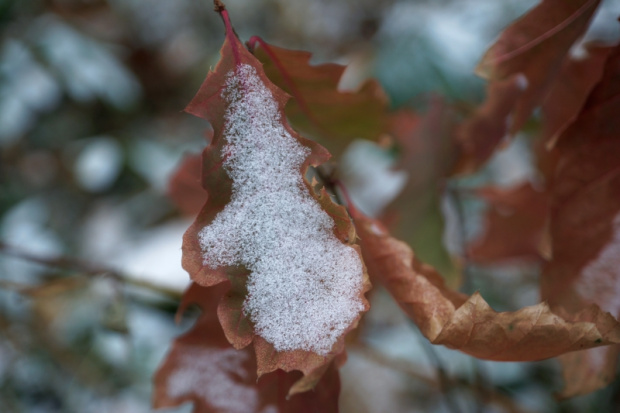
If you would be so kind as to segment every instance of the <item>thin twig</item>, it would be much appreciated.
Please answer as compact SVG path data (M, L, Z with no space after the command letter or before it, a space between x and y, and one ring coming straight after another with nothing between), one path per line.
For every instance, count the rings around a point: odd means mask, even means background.
M17 247L1 242L0 243L0 252L22 260L31 262L45 266L79 271L85 274L93 275L108 272L113 273L115 272L95 264L68 257L46 257L29 252Z
M445 400L448 408L452 413L460 413L461 411L455 399L453 394L450 390L453 386L453 382L448 375L441 359L440 359L432 345L420 334L416 334L416 335L429 359L434 366L437 373L438 379L440 384L440 388L445 396Z
M75 271L85 275L109 277L128 285L144 288L162 295L177 301L181 299L181 293L172 289L155 285L146 281L136 279L121 273L116 270L94 263L68 257L45 257L28 252L16 247L0 242L0 252L25 261L32 262L47 267ZM17 290L23 286L8 282L1 282L0 287L13 288Z
M461 248L462 270L462 290L468 294L473 293L472 288L473 290L472 276L471 272L466 230L465 227L465 215L463 209L463 203L458 183L451 181L446 186L446 193L453 202L455 207L458 227L459 227L459 243Z
M406 360L401 359L397 359L387 356L371 347L364 345L357 345L349 347L363 355L364 357L393 370L403 373L415 379L435 388L440 388L440 384L437 379L429 376L420 372L421 368Z

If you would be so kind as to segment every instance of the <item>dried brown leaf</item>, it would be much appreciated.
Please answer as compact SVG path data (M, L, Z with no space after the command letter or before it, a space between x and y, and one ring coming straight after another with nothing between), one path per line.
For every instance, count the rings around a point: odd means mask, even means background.
M576 120L561 135L553 152L557 157L555 172L552 178L550 228L552 251L552 259L544 268L541 284L542 297L548 301L552 307L563 307L571 311L578 311L585 306L596 304L616 317L620 317L620 195L620 165L618 161L620 150L620 48L616 46L609 56L601 80L589 96ZM568 378L562 396L571 396L591 391L604 386L614 378L609 369L616 369L618 348L614 350L590 352L586 355L575 355L563 358Z
M600 80L603 73L603 69L609 55L613 48L594 44L589 44L584 47L587 55L579 57L571 57L565 60L551 87L548 95L542 103L543 131L543 138L547 143L547 147L551 148L562 133L577 117L587 98L592 90Z
M563 317L552 312L546 303L526 307L514 312L495 312L477 292L469 297L445 287L442 277L433 268L418 261L413 252L406 244L391 237L382 225L351 208L361 242L363 254L371 277L385 286L401 307L419 327L422 333L434 344L442 344L480 358L499 361L523 361L544 359L576 350L594 347L605 344L620 343L620 324L610 315L595 307L590 307L575 315Z
M185 156L171 178L168 187L168 196L183 213L190 216L194 216L198 214L205 203L207 199L207 192L202 188L200 179L202 164L201 155L197 155L190 154Z
M315 65L310 64L311 53L303 51L291 50L271 45L256 36L248 41L255 55L262 63L266 74L273 83L293 97L286 105L285 112L293 127L303 134L317 139L328 148L331 153L336 156L340 155L345 147L354 139L366 139L376 141L385 132L388 125L387 111L388 107L388 98L378 82L373 79L364 82L357 91L340 91L338 86L346 67L334 63Z
M586 30L600 0L543 0L540 4L505 29L498 39L484 55L476 70L479 75L491 80L503 80L518 74L523 74L527 81L527 88L516 104L510 132L514 133L520 129L529 117L533 109L539 105L547 94L550 86L571 46Z
M488 202L489 209L486 215L486 221L485 228L480 237L472 242L469 248L468 258L477 263L488 264L512 260L522 260L539 261L544 258L546 249L546 226L548 211L548 194L535 190L530 183L525 183L508 189L493 187L487 187L476 190L476 194Z
M424 260L441 269L442 273L451 280L451 284L458 285L460 272L456 270L451 257L441 241L444 230L444 222L440 207L441 203L440 199L446 178L452 170L456 156L457 149L454 143L454 130L456 123L455 111L443 100L437 97L431 100L429 108L425 114L418 114L406 109L396 112L391 119L391 132L400 147L400 156L397 167L408 173L408 179L405 187L394 201L388 207L383 218L395 235L413 247Z
M522 97L527 86L527 81L521 74L517 74L504 80L491 81L487 88L487 97L484 103L476 109L474 113L455 129L455 138L460 147L461 153L454 169L455 173L472 173L482 166L502 143L506 141L512 122L512 112L516 103Z

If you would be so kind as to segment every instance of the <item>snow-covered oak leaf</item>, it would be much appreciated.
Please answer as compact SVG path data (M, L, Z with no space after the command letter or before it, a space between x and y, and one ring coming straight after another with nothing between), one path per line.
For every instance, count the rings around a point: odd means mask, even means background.
M489 207L485 220L484 228L482 234L470 244L468 258L474 262L484 264L489 264L514 260L541 261L547 256L548 246L547 238L548 195L544 192L535 190L530 183L526 182L511 188L487 187L477 189L475 193L487 202Z
M512 122L512 112L517 102L523 95L527 87L527 79L521 74L517 74L503 80L491 81L487 87L487 96L485 102L481 105L455 129L455 139L461 152L454 168L454 173L472 173L482 166L505 141Z
M600 81L590 94L576 119L560 136L553 150L557 155L555 172L552 177L550 222L551 260L545 267L541 279L541 295L552 307L561 306L572 312L578 311L585 306L595 304L615 317L620 317L620 168L618 158L620 151L620 56L620 46L616 46L607 59ZM564 357L567 369L570 373L562 395L567 396L585 393L604 386L613 380L618 353L616 349L600 350Z
M196 283L207 287L228 281L232 287L224 296L217 310L225 335L237 350L253 343L259 375L278 369L303 371L304 379L291 390L307 389L336 355L344 350L344 335L356 326L361 314L368 306L364 294L369 288L368 277L355 238L355 230L345 208L334 203L324 189L317 194L306 178L308 168L328 161L329 153L318 143L298 136L287 122L284 110L288 95L270 82L257 59L244 47L235 34L229 20L227 11L219 7L227 30L221 58L214 71L210 72L199 91L186 110L209 121L214 129L213 139L202 155L202 185L209 195L206 204L184 236L182 264Z
M590 307L575 315L563 317L550 311L549 306L543 303L511 312L495 312L477 292L469 297L446 287L440 274L431 267L420 262L406 244L392 237L378 221L366 217L354 209L350 208L360 239L365 262L372 279L383 284L402 308L419 327L422 333L434 344L441 344L479 358L500 361L527 361L544 359L580 349L620 342L620 324L610 315L597 308Z
M514 133L520 129L527 120L535 107L539 106L546 95L571 46L586 30L600 0L543 0L542 2L503 31L495 43L490 47L481 60L476 70L478 74L493 81L506 79L520 73L524 75L527 81L527 88L518 100L514 109L510 132Z
M548 95L542 103L542 114L543 138L547 143L547 147L551 148L564 130L575 120L587 98L602 76L604 66L610 53L614 48L591 43L584 46L586 56L571 56L564 61L551 87Z
M262 62L266 74L273 83L293 97L286 105L285 111L288 118L294 128L305 135L316 139L326 146L333 155L338 156L353 139L364 139L376 141L386 131L387 123L388 98L378 82L373 79L365 81L357 91L341 91L338 87L346 67L341 65L332 63L316 65L310 64L311 55L309 52L286 49L271 45L256 37L252 37L248 42L256 57Z
M184 295L178 316L190 305L197 304L202 310L200 317L190 331L175 340L166 358L156 373L154 379L153 404L155 408L175 407L187 402L193 403L193 413L302 413L337 412L340 386L338 370L333 362L326 366L325 373L312 392L308 392L287 398L288 389L299 380L301 373L278 370L258 377L256 373L256 358L250 347L238 350L232 347L224 335L217 316L217 305L228 288L227 284L223 283L213 287L203 287L193 283Z

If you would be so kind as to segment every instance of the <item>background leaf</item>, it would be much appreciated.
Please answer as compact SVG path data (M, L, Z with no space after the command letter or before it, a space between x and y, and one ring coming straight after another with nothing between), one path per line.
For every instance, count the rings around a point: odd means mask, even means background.
M514 133L522 127L534 108L539 105L548 93L549 87L573 43L583 35L599 3L599 0L543 0L539 5L505 29L495 43L484 55L476 70L478 74L491 80L502 80L520 73L524 75L527 81L527 89L516 105L510 132Z
M548 194L538 191L529 183L524 183L515 187L506 189L494 187L486 187L475 190L477 194L489 203L489 209L486 215L486 223L482 235L470 243L468 256L472 261L484 264L495 263L510 260L528 260L541 261L548 249L547 243L548 239L546 229L548 209Z
M552 179L550 229L551 233L552 259L545 267L541 281L542 296L552 307L561 306L575 312L593 302L616 317L620 317L620 305L617 286L620 278L618 256L620 225L620 172L616 156L620 151L620 122L616 115L620 110L620 47L615 47L608 57L601 80L591 92L575 122L570 125L559 138L556 148L558 158L554 175ZM563 359L571 373L563 392L565 396L575 395L602 387L613 379L618 352L617 348L584 355L576 354Z
M266 74L273 83L293 97L286 105L285 112L292 126L305 136L317 139L322 144L335 156L339 156L347 145L355 139L365 139L375 141L386 131L387 120L388 99L378 82L373 79L365 81L357 91L340 91L338 85L347 67L333 63L314 65L310 63L311 53L286 49L268 44L261 39L254 37L249 42L255 55L262 63Z
M588 44L584 47L586 56L572 56L564 61L550 90L542 105L543 129L544 139L548 146L553 146L557 139L570 124L574 122L590 93L600 80L606 61L613 48L607 46L592 44Z

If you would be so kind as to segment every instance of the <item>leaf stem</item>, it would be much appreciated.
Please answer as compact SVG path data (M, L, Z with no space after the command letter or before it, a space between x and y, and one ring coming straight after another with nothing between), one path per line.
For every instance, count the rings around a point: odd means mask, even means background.
M219 13L222 19L225 26L225 35L229 42L231 46L235 62L235 66L239 66L241 62L241 56L238 47L237 41L238 37L233 27L227 10L224 4L221 0L214 0L214 10Z
M351 347L351 349L361 353L367 359L382 365L395 371L400 372L409 376L432 387L440 388L440 384L437 379L421 372L422 368L406 360L393 358L382 353L369 346L362 344Z
M332 185L339 190L342 195L342 197L346 203L346 207L351 214L355 216L358 215L364 215L357 209L352 201L348 191L344 184L340 180L336 179L331 182Z

